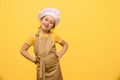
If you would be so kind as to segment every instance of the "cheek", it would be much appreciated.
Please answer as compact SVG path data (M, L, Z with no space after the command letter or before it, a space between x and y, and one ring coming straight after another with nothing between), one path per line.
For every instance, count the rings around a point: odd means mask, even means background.
M50 27L53 28L54 26L54 24L50 24Z
M55 26L55 22L54 24L51 24L52 28L56 27Z
M55 25L53 24L49 24L50 27L53 27Z
M53 27L53 25L50 25L50 29L54 28Z

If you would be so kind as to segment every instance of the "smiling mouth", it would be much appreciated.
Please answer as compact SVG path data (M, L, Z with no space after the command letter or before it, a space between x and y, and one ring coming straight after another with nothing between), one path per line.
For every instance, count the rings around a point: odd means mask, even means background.
M45 28L46 28L50 27L45 24L43 24Z

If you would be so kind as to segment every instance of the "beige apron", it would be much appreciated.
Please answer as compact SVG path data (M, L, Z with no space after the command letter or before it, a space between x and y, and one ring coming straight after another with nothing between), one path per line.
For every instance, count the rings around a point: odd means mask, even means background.
M58 58L57 59L56 53L56 49L53 41L52 40L50 35L47 37L42 37L40 38L38 33L37 32L34 46L34 52L35 52L38 63L37 66L37 80L63 80L61 71Z

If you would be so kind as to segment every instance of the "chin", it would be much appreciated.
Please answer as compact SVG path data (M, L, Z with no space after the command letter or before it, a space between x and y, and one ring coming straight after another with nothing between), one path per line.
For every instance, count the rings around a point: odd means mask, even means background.
M50 29L48 29L44 28L45 31L50 31Z

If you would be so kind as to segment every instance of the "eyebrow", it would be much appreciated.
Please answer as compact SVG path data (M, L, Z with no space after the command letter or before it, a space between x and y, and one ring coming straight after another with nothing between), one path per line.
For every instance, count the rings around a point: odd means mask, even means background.
M50 21L54 22L56 21L52 19ZM49 19L50 18L46 16L45 18Z

